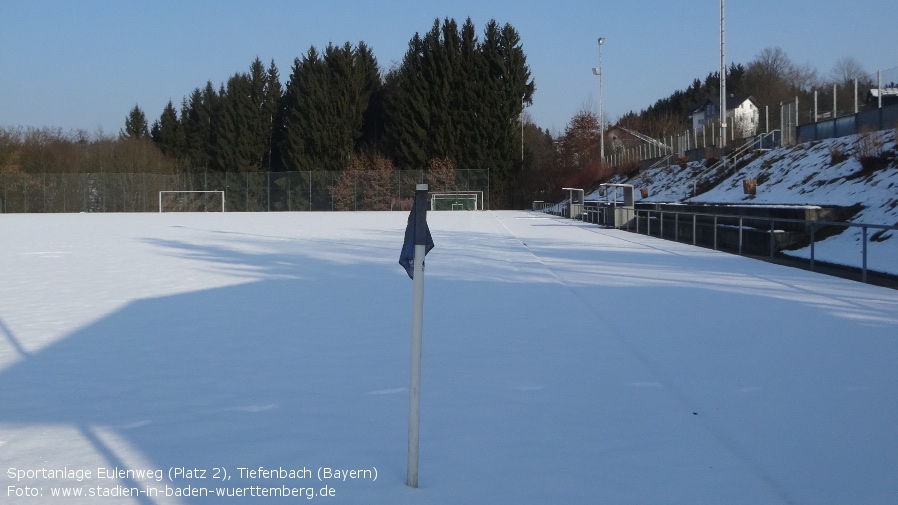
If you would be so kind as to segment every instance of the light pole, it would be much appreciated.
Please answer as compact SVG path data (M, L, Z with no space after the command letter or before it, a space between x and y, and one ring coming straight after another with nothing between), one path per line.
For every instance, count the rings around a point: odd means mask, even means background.
M726 112L727 108L726 75L725 52L725 0L721 0L720 3L720 94L720 146L723 151L720 158L725 158L727 127L727 119ZM735 119L735 111L734 113L734 121Z
M598 39L599 51L599 66L594 68L593 69L593 73L599 77L600 90L599 105L600 143L600 159L601 163L604 163L604 126L603 103L603 86L602 65L601 48L605 41L605 37L601 37Z

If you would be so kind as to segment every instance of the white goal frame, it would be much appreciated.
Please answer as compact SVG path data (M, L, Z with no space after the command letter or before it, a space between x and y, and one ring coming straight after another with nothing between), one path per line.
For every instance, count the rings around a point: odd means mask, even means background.
M225 191L215 190L164 190L159 192L159 211L160 213L164 212L162 202L163 198L163 194L168 193L221 193L221 198L222 206L221 211L225 213Z
M434 210L436 205L437 200L463 199L472 200L474 201L474 210L484 210L483 191L447 191L443 192L433 192L429 193L430 199L430 210Z

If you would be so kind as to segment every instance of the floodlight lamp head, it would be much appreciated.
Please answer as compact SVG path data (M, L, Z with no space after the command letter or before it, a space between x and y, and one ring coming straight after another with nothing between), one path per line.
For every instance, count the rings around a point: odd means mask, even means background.
M592 70L595 76L596 74L597 76L601 74L601 70L597 67L593 67Z
M605 42L605 38L604 37L600 37L598 40L598 44L601 45Z

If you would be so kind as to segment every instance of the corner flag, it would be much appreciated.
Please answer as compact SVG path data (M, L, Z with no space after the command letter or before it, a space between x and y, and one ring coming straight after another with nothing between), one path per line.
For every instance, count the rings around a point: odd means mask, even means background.
M423 326L424 259L434 245L426 220L428 185L420 184L416 186L415 199L409 216L402 250L399 262L406 270L413 283L412 323L410 365L408 464L407 485L413 488L418 488L418 466L419 442L421 365Z
M425 245L425 256L434 246L431 234L426 221L426 203L427 189L422 190L424 191L416 190L416 194L408 220L404 241L400 255L399 264L403 266L411 279L414 279L414 267L415 245ZM423 197L419 199L419 195Z

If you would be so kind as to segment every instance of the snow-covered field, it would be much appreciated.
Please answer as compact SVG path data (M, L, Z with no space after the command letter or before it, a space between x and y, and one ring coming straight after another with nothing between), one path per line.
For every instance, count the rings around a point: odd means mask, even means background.
M898 292L677 243L528 212L429 213L436 248L427 256L422 393L420 489L405 486L412 283L398 263L406 213L113 214L2 215L0 225L0 502L13 504L120 503L279 503L303 500L366 504L846 504L891 504L898 496ZM195 496L208 492L268 494L294 492L296 498ZM84 493L82 498L53 497L53 493Z

